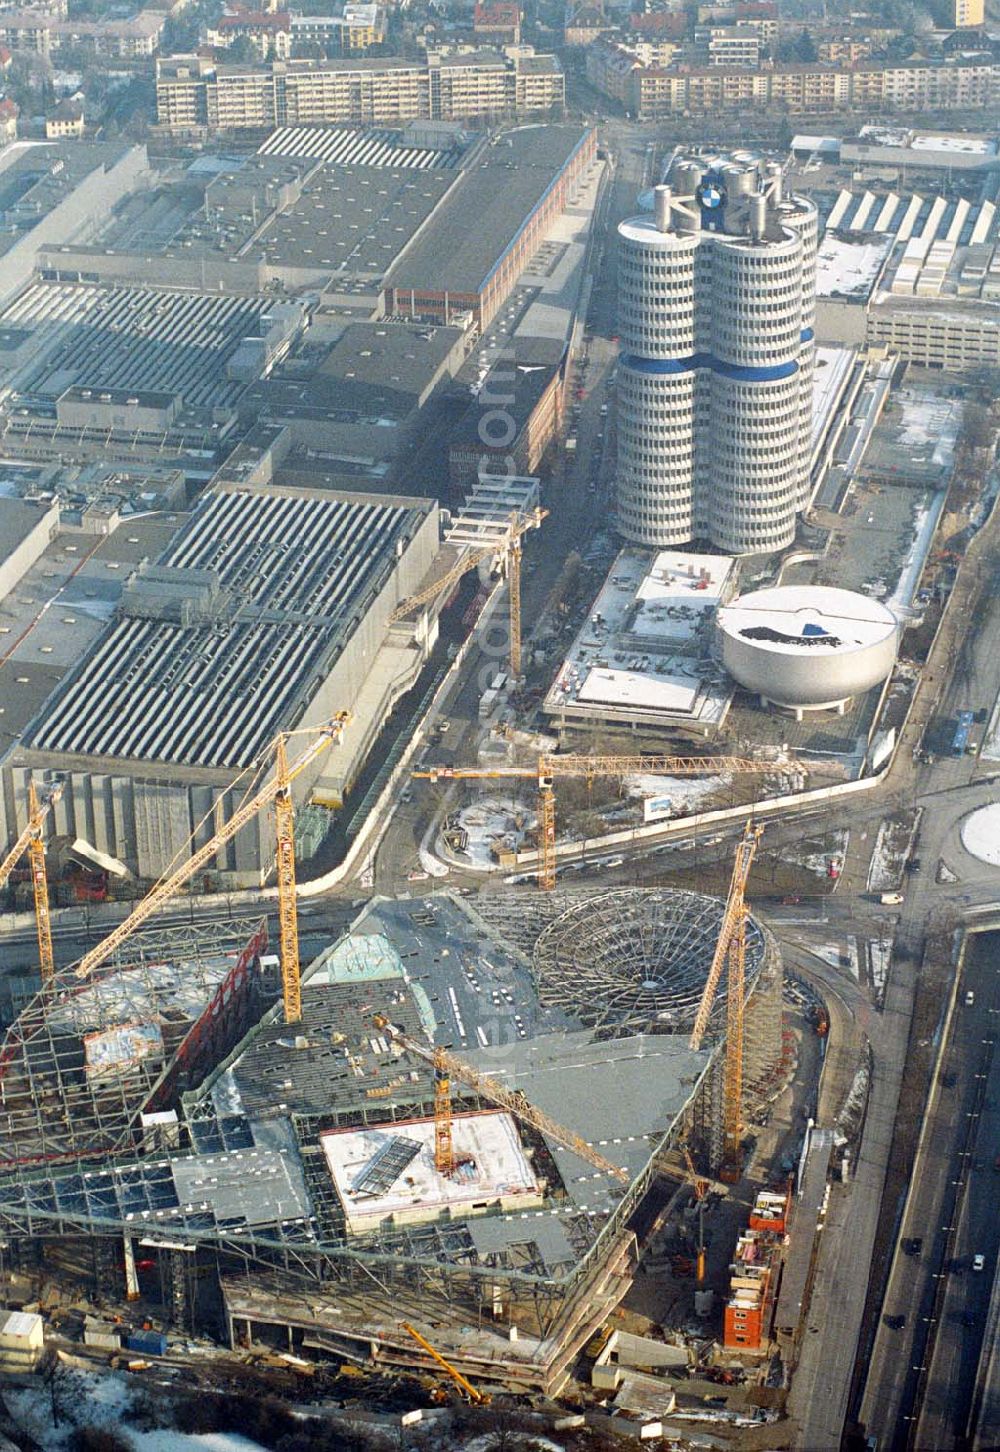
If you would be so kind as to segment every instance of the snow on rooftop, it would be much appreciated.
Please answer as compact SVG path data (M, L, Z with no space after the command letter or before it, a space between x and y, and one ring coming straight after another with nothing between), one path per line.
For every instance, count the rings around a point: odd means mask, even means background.
M817 268L816 294L818 298L841 298L866 299L874 288L893 245L893 237L889 235L867 236L863 239L850 237L837 232L826 232L819 243L816 262Z
M406 1121L362 1129L324 1132L320 1137L327 1164L345 1213L349 1232L357 1235L391 1219L410 1223L500 1209L529 1209L542 1205L543 1196L510 1114L500 1112L455 1115L452 1121L453 1150L459 1165L450 1178L436 1170L434 1159L435 1128L433 1119ZM399 1146L398 1162L403 1164L406 1140L418 1150L388 1184L389 1169L380 1181L375 1157L388 1155Z
M693 711L700 683L698 676L686 681L675 677L659 678L633 671L601 668L596 668L589 671L576 699L591 703L600 703L689 714Z
M151 1018L168 1008L191 1019L197 1018L207 1005L216 987L222 983L240 956L234 951L222 954L207 954L197 960L183 959L129 966L77 988L52 1004L47 1013L47 1023L80 1032L131 1023Z
M909 146L916 151L943 152L990 157L997 154L997 143L995 139L984 135L964 135L921 133L913 136Z
M708 643L699 651L698 639L715 613L734 568L731 557L666 550L655 553L629 548L619 554L547 696L545 708L552 713L577 706L596 708L675 714L717 722L723 720L729 701L728 687L721 693L712 686L717 674L707 658Z
M897 618L887 606L866 596L840 588L807 585L803 586L781 586L757 591L742 597L719 611L719 628L732 637L763 641L771 652L796 655L821 649L832 654L855 650L878 642L897 629Z
M853 348L818 345L815 351L811 432L811 447L815 451L826 432L837 403L855 361L857 350Z

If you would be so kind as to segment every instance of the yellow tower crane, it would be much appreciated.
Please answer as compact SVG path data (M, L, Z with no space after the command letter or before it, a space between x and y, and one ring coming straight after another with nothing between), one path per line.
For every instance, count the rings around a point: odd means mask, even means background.
M25 851L29 854L35 913L41 978L44 985L54 976L54 955L52 941L44 842L42 835L42 826L51 807L60 799L63 789L61 784L56 784L44 799L40 799L34 781L29 779L28 792L28 819L24 829L0 865L0 889L5 886L15 866Z
M746 891L751 867L763 827L748 820L737 848L723 920L709 972L696 1015L690 1041L692 1050L700 1047L709 1022L722 971L726 966L726 1050L724 1080L724 1157L721 1179L732 1181L739 1178L742 1113L746 930L747 914Z
M276 814L276 859L284 1012L286 1022L293 1023L301 1019L301 995L294 866L294 826L290 784L335 741L339 741L351 715L343 711L322 726L279 734L274 743L275 775L253 796L243 802L228 820L188 860L158 882L150 892L106 938L80 960L75 969L77 977L86 978L159 909L172 899L199 870L211 863L217 852L264 808L274 802ZM286 742L290 736L308 734L315 738L290 765L287 759Z
M455 1367L418 1331L408 1321L401 1321L400 1325L428 1354L448 1375L473 1404L480 1406L489 1406L491 1397L475 1388L461 1372Z
M486 561L501 555L507 573L509 593L509 661L511 678L516 681L520 679L522 662L520 596L523 537L529 530L538 528L550 511L536 507L527 513L514 512L510 516L505 537L464 557L452 569L425 588L401 603L389 616L389 624L397 623L423 605L436 600L474 568Z
M509 1089L494 1078L475 1069L443 1048L435 1048L410 1037L384 1014L374 1014L374 1024L403 1050L413 1054L432 1066L435 1072L435 1137L436 1165L441 1173L450 1174L456 1165L453 1151L445 1164L437 1160L445 1142L439 1134L439 1115L447 1115L448 1128L447 1141L450 1147L450 1125L451 1119L450 1080L455 1079L472 1089L482 1098L488 1100L563 1146L595 1168L626 1184L629 1178L626 1170L608 1160L577 1134L561 1125L531 1104L521 1092ZM447 1106L444 1092L439 1098L438 1085L447 1083Z
M414 778L432 780L535 779L538 787L538 884L541 889L552 890L556 880L556 831L554 782L557 777L592 780L603 777L642 774L660 774L682 777L703 775L764 773L773 770L773 763L728 756L713 757L572 755L540 755L535 766L504 766L489 768L434 766L412 773Z

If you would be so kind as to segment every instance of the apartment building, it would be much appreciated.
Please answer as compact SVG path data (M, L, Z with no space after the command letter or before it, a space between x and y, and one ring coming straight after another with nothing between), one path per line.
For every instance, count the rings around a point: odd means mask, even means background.
M983 26L985 19L985 11L984 0L952 0L952 23L956 29Z
M267 125L333 123L353 123L394 126L431 116L430 81L426 66L419 62L369 60L361 58L322 63L303 62L274 67L274 119ZM236 130L255 123L232 117L215 129Z
M740 66L756 67L759 63L762 44L760 35L752 28L741 26L698 26L695 31L695 46L711 66L735 67Z
M519 44L521 37L521 9L518 0L478 0L473 11L473 29L475 34L490 38L493 44Z
M969 56L942 62L913 61L885 67L868 61L857 64L792 64L730 67L725 65L694 66L646 58L637 43L605 38L595 42L587 54L587 73L590 84L621 103L637 119L652 119L680 112L705 113L718 109L777 106L793 114L818 114L883 107L904 111L995 108L1000 100L1000 64Z
M267 69L218 66L195 57L170 57L157 65L157 123L169 132L263 130L287 124L340 123L398 126L413 120L488 120L560 111L564 103L564 75L555 57L485 51L413 61L398 59L345 58L326 61L273 62Z
M993 106L1000 95L1000 65L974 58L949 65L931 65L920 62L913 62L886 69L884 73L884 99L887 104L901 110L942 109L961 109Z
M166 16L158 12L144 11L127 19L113 19L94 21L56 19L52 15L28 11L0 11L0 44L13 51L26 50L46 56L65 48L89 50L99 56L121 59L149 58L157 52Z
M215 50L227 50L239 39L246 39L251 43L259 60L286 59L290 57L292 45L291 21L287 12L259 12L239 10L222 16L205 30L206 42Z

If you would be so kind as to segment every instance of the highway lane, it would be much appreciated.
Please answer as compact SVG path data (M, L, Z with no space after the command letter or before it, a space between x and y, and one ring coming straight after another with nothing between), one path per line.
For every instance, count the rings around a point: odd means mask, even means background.
M976 1156L975 1140L983 1091L982 1073L995 1020L996 976L991 954L979 950L970 953L961 984L957 984L950 1030L939 1055L936 1077L911 1178L907 1203L896 1211L901 1214L879 1322L870 1352L868 1377L860 1415L867 1432L879 1436L880 1445L901 1451L910 1444L910 1424L923 1383L921 1372L931 1332L940 1277L952 1274L947 1268L959 1251L955 1229L960 1193ZM972 1328L949 1324L943 1344L946 1350ZM921 1241L920 1254L906 1254L903 1242ZM953 1442L930 1442L916 1445L945 1450ZM904 1317L902 1327L886 1319ZM964 1001L967 992L974 994L971 1006Z
M930 1326L934 1349L919 1384L919 1420L913 1445L920 1449L950 1449L965 1445L982 1341L1000 1249L1000 1221L995 1210L1000 1178L995 1163L1000 1145L1000 1054L994 1052L1000 1003L997 968L1000 963L1000 933L979 936L971 950L979 961L968 981L977 983L977 999L982 995L975 1021L966 1024L970 1059L984 1078L978 1081L969 1147L949 1165L958 1189L958 1215L952 1217L948 1261L956 1269L937 1270L935 1323ZM972 1268L975 1255L985 1258L982 1272Z

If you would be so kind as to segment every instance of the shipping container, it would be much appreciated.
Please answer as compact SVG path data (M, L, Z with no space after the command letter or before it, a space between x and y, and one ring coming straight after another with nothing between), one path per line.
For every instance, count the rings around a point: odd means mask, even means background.
M124 1342L127 1349L145 1354L161 1356L166 1354L167 1348L167 1339L164 1334L156 1331L134 1331L127 1334Z

